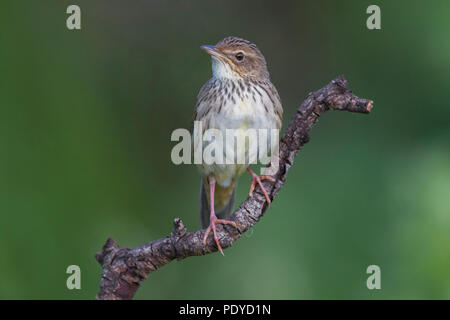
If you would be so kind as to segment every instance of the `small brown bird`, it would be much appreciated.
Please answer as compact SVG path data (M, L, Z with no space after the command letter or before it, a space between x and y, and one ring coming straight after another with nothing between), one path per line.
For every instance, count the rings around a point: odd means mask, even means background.
M270 80L265 58L255 44L243 39L235 37L227 37L219 42L214 46L205 45L200 47L212 56L212 78L205 83L198 94L194 120L202 122L202 130L213 129L221 130L224 137L226 129L262 129L267 130L280 129L283 111L279 95L275 87ZM200 213L203 228L207 228L203 241L205 245L207 238L212 230L219 251L223 254L216 232L216 224L227 224L236 227L234 222L226 220L232 213L237 178L246 170L253 176L249 194L252 198L256 183L260 186L267 202L270 204L270 199L261 182L262 179L275 180L269 176L258 176L248 168L249 163L217 163L207 164L203 162L198 165L202 177L201 188L201 204ZM235 152L234 145L227 142L219 147L225 152ZM249 159L251 147L248 142L244 142L245 146L243 151L245 159ZM203 148L217 141L201 141ZM269 134L266 142L271 143ZM233 153L236 159L241 155ZM237 139L247 139L238 135ZM205 191L209 189L209 194Z

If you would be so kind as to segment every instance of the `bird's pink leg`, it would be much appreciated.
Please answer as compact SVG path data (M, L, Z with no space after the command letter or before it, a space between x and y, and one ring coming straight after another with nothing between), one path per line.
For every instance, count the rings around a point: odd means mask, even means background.
M271 202L271 201L261 181L264 180L268 180L274 182L276 181L273 177L265 175L261 176L256 175L250 168L247 168L247 170L252 176L252 182L250 188L249 195L252 199L253 197L253 192L257 182L263 193L268 204L269 206Z
M232 221L225 220L221 219L217 219L214 209L214 198L215 182L216 184L215 178L211 176L210 178L209 176L210 192L210 224L206 230L203 240L203 244L206 245L206 241L210 232L213 231L214 240L215 240L218 249L221 253L223 256L224 254L220 244L219 240L217 236L216 228L216 224L226 224L231 225L237 229L237 225Z

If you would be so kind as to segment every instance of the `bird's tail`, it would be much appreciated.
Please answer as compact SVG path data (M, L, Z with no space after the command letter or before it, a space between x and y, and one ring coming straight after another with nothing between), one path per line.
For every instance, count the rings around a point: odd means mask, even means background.
M233 212L234 201L235 197L235 191L236 185L234 181L227 187L223 187L218 184L215 185L214 204L215 213L218 219L226 219L230 217ZM203 178L201 182L200 201L200 216L201 220L202 228L205 228L209 226L210 220L209 188L209 184L206 178Z

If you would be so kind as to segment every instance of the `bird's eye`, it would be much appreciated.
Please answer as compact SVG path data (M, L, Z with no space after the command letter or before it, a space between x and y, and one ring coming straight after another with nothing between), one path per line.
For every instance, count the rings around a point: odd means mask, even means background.
M235 56L238 61L242 61L244 57L244 54L242 52L238 52Z

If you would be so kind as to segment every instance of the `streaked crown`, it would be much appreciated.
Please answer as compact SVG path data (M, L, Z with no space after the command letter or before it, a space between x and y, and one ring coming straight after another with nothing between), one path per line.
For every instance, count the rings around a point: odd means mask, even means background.
M220 41L214 46L202 46L203 49L212 56L212 63L213 75L218 78L251 78L255 80L265 80L269 79L269 73L267 67L266 60L256 45L247 40L236 37L227 37Z

